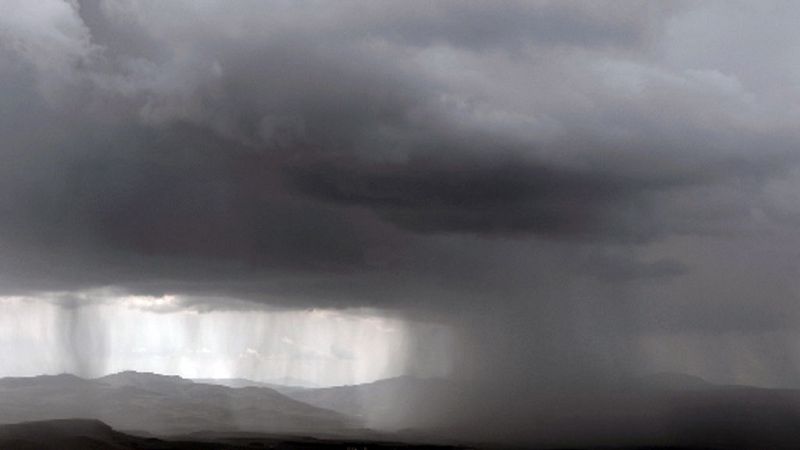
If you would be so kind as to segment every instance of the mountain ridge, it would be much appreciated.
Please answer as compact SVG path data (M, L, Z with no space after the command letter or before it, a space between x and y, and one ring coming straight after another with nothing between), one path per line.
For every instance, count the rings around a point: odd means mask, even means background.
M17 377L0 379L0 423L6 423L79 417L100 419L119 429L128 430L141 430L157 434L170 434L212 430L269 432L286 431L332 432L360 428L359 421L340 413L309 405L267 387L252 387L237 389L216 385L198 383L179 377L143 372L127 371L92 379L86 379L67 374L33 377Z

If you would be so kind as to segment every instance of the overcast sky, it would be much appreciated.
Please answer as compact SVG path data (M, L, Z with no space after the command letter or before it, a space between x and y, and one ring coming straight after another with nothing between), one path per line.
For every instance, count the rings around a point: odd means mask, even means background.
M457 348L446 357L457 371L479 379L496 370L519 382L662 370L690 372L718 381L787 386L799 380L800 145L800 4L793 2L392 2L1 0L0 35L0 292L9 300L22 297L78 308L98 289L143 299L179 298L164 314L269 308L333 310L367 308L383 319L450 326ZM219 336L237 333L222 321Z

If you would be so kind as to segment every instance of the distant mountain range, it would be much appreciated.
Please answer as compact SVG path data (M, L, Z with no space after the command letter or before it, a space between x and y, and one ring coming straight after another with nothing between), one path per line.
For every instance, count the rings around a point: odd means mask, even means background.
M654 446L677 448L800 448L800 390L715 385L690 375L663 373L619 381L619 385L547 392L509 392L505 390L481 391L468 384L442 380L399 377L360 385L294 390L285 395L260 383L244 380L226 380L232 387L155 374L124 372L95 379L85 379L70 375L0 379L0 424L72 418L97 419L120 431L160 436L181 436L206 442L249 433L274 433L311 436L332 436L342 439L355 436L377 438L388 434L377 434L364 428L396 432L399 440L438 441L442 438L466 442L497 442L530 448L532 442L544 448L594 446L647 448ZM78 427L89 427L93 439L123 439L107 426L82 421ZM44 427L57 436L66 425L52 423ZM0 448L45 448L34 446L3 446L3 435L0 431ZM150 444L133 448L204 448L200 447L155 447ZM123 446L88 446L76 448L130 448ZM10 434L26 433L24 426ZM65 438L71 443L74 436L68 433Z
M120 430L140 430L158 434L170 434L212 430L217 431L300 432L336 432L360 427L359 421L340 413L305 404L266 387L251 387L235 388L194 382L179 377L133 372L123 372L95 379L85 379L70 375L42 376L26 378L0 378L0 423L69 418L91 418L101 420Z

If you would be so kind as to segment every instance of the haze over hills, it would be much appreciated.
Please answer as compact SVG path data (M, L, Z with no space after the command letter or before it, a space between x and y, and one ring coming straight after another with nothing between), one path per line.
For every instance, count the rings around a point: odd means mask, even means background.
M290 397L315 406L340 412L346 415L363 419L367 426L383 429L401 429L425 427L431 418L441 413L443 408L449 408L459 396L460 388L454 383L441 379L428 379L402 376L376 381L371 383L314 389L306 389L288 393Z
M700 389L709 389L714 387L715 385L698 376L680 373L670 372L659 372L638 377L633 380L633 385L646 388L683 390Z
M308 389L317 388L313 384L299 380L286 379L290 383L283 384L268 382L262 382L241 378L197 378L191 380L197 383L201 383L208 384L225 386L233 388L254 387L260 387L272 389L283 394L289 394ZM293 381L299 384L291 384Z
M420 378L409 376L402 376L363 384L339 386L314 389L289 390L286 394L297 400L322 408L337 411L352 417L362 418L368 426L379 428L400 429L424 427L434 417L445 415L454 416L445 409L459 410L464 399L471 395L468 383L432 378ZM642 392L670 390L681 391L723 388L696 376L686 374L661 372L620 380L617 389L621 392L631 389Z
M573 447L618 446L647 448L654 445L681 448L796 448L798 440L796 430L800 430L800 390L758 388L749 386L717 385L695 376L677 373L658 373L622 380L615 385L571 391L555 391L539 395L537 404L521 404L513 398L500 398L510 410L527 418L516 426L527 431L512 435L496 432L498 423L507 424L511 415L497 416L493 412L501 409L497 399L480 399L467 385L443 380L400 377L366 384L297 391L291 397L307 403L362 418L372 427L416 432L423 436L458 436L465 442L516 442L521 445L535 443L544 448L567 446ZM485 411L466 411L480 400L488 404ZM434 419L448 416L448 421Z

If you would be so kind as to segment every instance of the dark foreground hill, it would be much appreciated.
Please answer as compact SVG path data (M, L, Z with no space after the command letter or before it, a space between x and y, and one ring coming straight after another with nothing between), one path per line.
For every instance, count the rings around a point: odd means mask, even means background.
M385 450L394 449L459 450L455 447L413 444L372 440L337 439L333 438L322 439L285 435L230 434L226 435L200 434L167 439L137 436L119 432L101 421L81 419L65 419L60 420L29 422L16 424L0 425L0 449L27 450L184 450L192 449L206 450L235 450L261 448L267 449L330 450L362 449Z
M271 389L259 387L234 388L198 383L178 377L132 372L124 372L96 379L84 379L70 375L47 376L0 379L0 423L72 418L89 418L101 420L120 430L137 430L157 434L172 434L202 431L245 431L262 432L333 433L358 428L358 423L343 414L312 406L290 398Z

